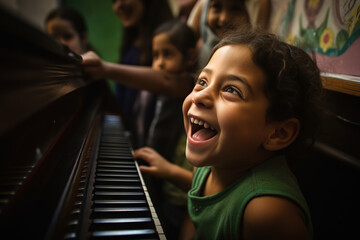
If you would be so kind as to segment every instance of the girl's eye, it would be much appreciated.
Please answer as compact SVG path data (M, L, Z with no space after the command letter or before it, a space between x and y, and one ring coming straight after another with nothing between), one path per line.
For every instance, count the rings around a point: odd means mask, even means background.
M204 79L198 79L196 83L197 84L201 85L202 86L206 86L207 83L206 82Z
M163 52L164 57L169 58L173 56L174 55L172 51L166 50Z
M214 3L214 2L210 5L210 9L211 8L215 11L220 11L222 7L220 3Z
M73 35L69 33L66 33L63 35L63 39L67 41L68 41L73 38Z
M237 95L242 98L243 98L243 96L241 92L242 91L239 91L233 87L227 87L225 90L226 92Z

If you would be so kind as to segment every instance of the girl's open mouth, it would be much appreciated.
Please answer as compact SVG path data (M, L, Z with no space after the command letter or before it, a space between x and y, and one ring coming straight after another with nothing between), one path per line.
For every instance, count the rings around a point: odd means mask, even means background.
M191 127L191 136L193 140L198 141L205 141L210 139L216 135L218 133L217 132L211 125L206 122L202 120L197 119L193 117L190 117Z

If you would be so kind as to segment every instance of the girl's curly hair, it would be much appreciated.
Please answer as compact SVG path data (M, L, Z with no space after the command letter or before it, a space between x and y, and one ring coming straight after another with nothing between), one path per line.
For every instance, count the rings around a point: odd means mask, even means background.
M301 125L298 139L291 145L304 146L308 143L312 143L321 117L321 98L322 86L320 72L317 66L308 53L297 47L284 43L274 34L257 29L243 29L242 31L231 33L220 41L214 48L211 55L218 49L227 45L236 45L238 44L247 45L252 53L252 58L255 64L263 70L266 78L265 94L269 100L270 105L267 111L267 121L282 121L293 117L298 119Z

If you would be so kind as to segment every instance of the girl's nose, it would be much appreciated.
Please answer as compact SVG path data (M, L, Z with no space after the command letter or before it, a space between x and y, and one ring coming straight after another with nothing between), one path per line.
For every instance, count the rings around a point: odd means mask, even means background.
M165 65L165 63L164 58L160 57L158 60L158 67L159 69L163 69Z
M163 70L164 66L163 61L162 62L160 58L159 58L153 61L153 65L152 65L154 69L159 70Z
M197 107L202 108L211 108L213 105L213 97L211 93L210 89L207 88L207 89L202 90L198 92L195 92L191 100L193 101L191 102L197 106Z
M57 37L56 40L62 44L67 45L67 41L63 38L61 37Z
M222 11L219 16L218 22L219 26L226 26L228 21L229 21L229 17L227 12L226 11Z

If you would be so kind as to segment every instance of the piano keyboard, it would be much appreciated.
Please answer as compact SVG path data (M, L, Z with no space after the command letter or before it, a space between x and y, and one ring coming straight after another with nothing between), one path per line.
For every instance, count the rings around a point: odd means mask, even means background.
M132 156L132 150L127 136L123 129L120 117L111 115L105 115L104 118L96 163L93 174L94 178L90 183L93 182L90 200L81 201L83 206L74 207L73 212L76 217L76 213L82 211L81 215L85 218L89 215L89 220L87 232L70 231L66 234L65 239L154 239L166 239L165 235L161 226L136 162ZM78 220L75 218L69 221L69 226L73 224L76 225L81 221L88 221L86 220ZM89 198L80 193L80 198L89 199ZM86 214L86 205L91 206ZM73 229L80 229L76 227Z
M122 125L120 117L111 115L104 116L102 112L111 112L117 115L121 112L105 81L93 81L83 74L80 58L39 29L35 28L14 12L0 6L0 22L2 35L0 47L1 89L5 94L1 94L0 109L2 120L0 127L0 239L42 239L47 240L82 239L166 239L143 181L137 164L132 157L132 150ZM20 94L24 100L19 100Z

